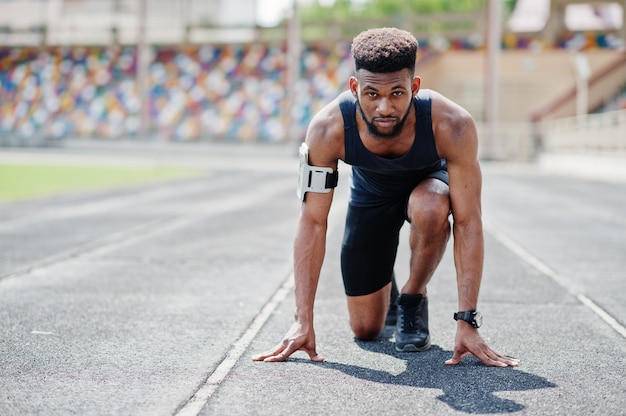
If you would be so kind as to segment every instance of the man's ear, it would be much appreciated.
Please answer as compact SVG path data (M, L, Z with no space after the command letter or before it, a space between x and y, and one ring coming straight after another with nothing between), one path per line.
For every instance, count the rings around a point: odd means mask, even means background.
M358 81L356 77L355 76L351 76L349 80L349 86L353 96L356 98L357 97L358 87Z
M421 79L419 76L415 76L413 79L411 88L413 96L416 96L420 88L421 83Z

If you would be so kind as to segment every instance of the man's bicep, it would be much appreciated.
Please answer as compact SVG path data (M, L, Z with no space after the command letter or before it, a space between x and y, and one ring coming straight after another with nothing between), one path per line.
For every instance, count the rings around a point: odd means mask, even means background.
M338 156L331 141L326 141L319 139L312 139L305 142L308 148L308 163L312 166L327 168L331 168L333 171L337 171L338 161Z
M482 176L478 160L464 164L454 163L448 163L450 198L453 217L456 223L481 216L481 198Z
M308 127L304 146L301 150L301 163L308 165L304 170L312 173L305 175L305 182L299 183L300 187L310 190L303 195L303 214L308 215L316 221L326 221L332 200L333 194L338 181L338 162L343 153L343 120L337 102L332 102L315 115Z
M482 181L482 176L478 159L478 139L475 124L470 114L458 106L451 117L444 123L439 131L441 135L441 147L446 158L449 177L450 195L453 213L455 221L464 220L476 216L480 217L480 205Z

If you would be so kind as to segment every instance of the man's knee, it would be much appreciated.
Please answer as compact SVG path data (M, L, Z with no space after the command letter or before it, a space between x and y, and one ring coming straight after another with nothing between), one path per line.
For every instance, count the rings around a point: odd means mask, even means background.
M385 317L386 308L380 305L380 311L377 305L372 304L371 309L367 312L355 313L354 309L350 311L350 325L355 337L360 340L372 340L379 336L384 327Z
M347 297L351 328L356 338L362 340L370 340L378 337L384 328L386 315L389 305L391 282L384 286L384 287L373 293L361 296L349 296Z
M372 340L378 337L382 331L383 327L382 325L378 326L379 325L362 325L357 323L351 322L351 327L354 334L357 339L365 341L368 340Z
M450 211L450 202L448 185L440 181L434 179L429 182L419 186L413 191L410 197L407 211L410 222L415 225L432 225L439 224L445 227L448 222L448 218Z

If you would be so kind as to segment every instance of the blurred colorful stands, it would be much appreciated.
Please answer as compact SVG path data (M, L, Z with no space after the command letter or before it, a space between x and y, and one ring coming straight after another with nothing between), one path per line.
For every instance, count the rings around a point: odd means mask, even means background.
M242 45L152 47L148 79L150 136L158 139L182 141L187 140L278 141L287 139L285 125L285 77L286 55L283 45L250 44ZM104 47L0 47L0 141L7 138L14 139L80 137L114 138L138 137L141 124L141 106L135 78L136 66L135 48L130 46ZM348 43L331 45L308 45L302 50L301 77L297 86L296 108L290 110L297 120L298 128L297 134L302 137L311 116L339 92L347 87L347 81L353 71ZM579 48L623 48L611 35L583 34L578 33L562 39L555 46L543 44L529 37L506 35L503 41L504 49L570 47L574 44ZM478 50L483 48L479 40L434 38L421 41L420 59L449 50Z

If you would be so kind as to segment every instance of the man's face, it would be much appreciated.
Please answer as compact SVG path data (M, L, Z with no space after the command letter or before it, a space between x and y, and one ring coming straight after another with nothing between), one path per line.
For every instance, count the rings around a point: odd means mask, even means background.
M389 73L374 73L360 68L356 77L350 78L350 87L357 100L357 106L359 113L366 125L370 134L375 137L392 139L399 136L410 113L412 105L412 99L419 89L420 81L418 77L413 77L411 71L407 69Z

